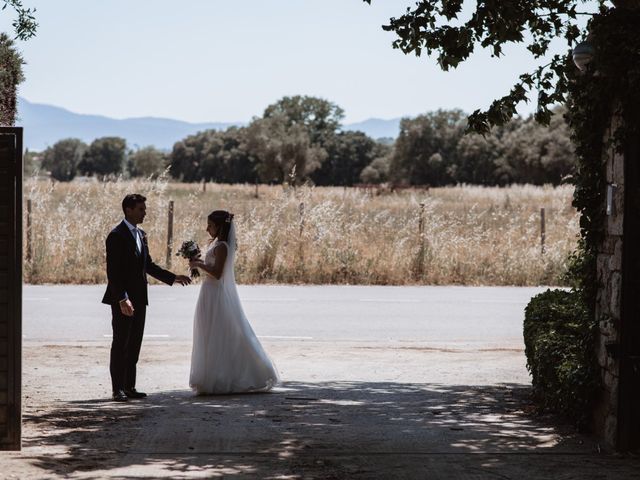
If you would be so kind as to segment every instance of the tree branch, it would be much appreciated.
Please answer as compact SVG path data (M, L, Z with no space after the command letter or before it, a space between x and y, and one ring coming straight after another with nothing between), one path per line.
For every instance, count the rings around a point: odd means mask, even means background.
M16 34L16 38L20 40L26 40L34 36L35 36L38 25L35 19L36 8L25 8L22 4L22 0L1 0L4 4L0 10L4 10L9 6L16 12L17 18L12 23L12 25Z

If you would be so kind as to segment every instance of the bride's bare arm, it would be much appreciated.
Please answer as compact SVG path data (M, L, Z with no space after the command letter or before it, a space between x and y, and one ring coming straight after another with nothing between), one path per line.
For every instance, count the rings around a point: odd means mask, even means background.
M196 259L189 262L190 268L198 268L217 279L220 279L222 275L225 262L227 255L227 248L225 244L219 244L214 249L214 256L215 260L213 265L207 265L202 259Z

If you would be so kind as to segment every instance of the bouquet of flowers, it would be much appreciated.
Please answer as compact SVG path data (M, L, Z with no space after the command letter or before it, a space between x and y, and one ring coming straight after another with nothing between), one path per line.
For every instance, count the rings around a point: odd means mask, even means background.
M200 257L201 251L197 243L193 240L189 240L182 243L182 245L175 255L180 256L189 260L196 259ZM195 268L191 270L191 278L195 278L199 276L199 271Z

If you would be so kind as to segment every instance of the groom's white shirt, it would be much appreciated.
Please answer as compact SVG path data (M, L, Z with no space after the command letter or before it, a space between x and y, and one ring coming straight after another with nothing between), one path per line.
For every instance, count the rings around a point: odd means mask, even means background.
M125 217L124 222L126 224L134 238L136 242L137 246L139 252L142 252L142 245L140 236L138 228L134 225L129 222L128 222Z

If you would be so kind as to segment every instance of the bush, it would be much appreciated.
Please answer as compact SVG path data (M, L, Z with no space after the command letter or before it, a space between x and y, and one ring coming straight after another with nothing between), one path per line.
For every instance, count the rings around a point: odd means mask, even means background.
M582 299L579 291L549 290L531 298L525 310L524 332L525 352L527 359L527 367L531 374L535 395L543 408L563 414L582 428L588 425L593 403L598 386L598 373L594 351L596 325Z
M15 122L17 111L17 86L24 81L24 77L22 69L23 59L16 49L13 41L6 33L0 33L0 125L7 126L12 126ZM4 7L8 6L6 1Z

